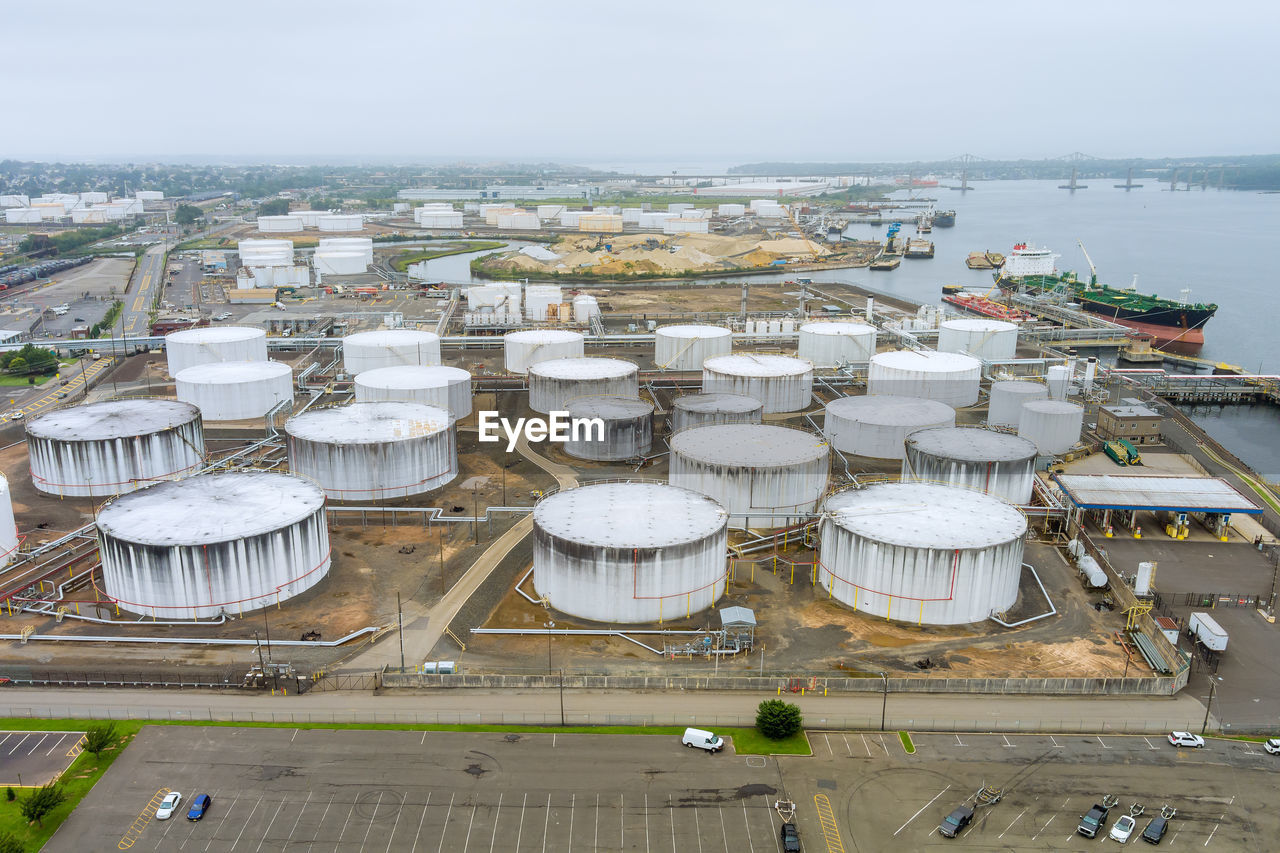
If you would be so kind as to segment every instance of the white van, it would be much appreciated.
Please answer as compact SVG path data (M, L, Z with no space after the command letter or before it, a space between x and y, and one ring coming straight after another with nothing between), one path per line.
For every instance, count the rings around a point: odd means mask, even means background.
M706 750L711 753L717 752L725 747L723 738L716 736L713 732L687 727L682 738L682 743L687 747L696 747Z

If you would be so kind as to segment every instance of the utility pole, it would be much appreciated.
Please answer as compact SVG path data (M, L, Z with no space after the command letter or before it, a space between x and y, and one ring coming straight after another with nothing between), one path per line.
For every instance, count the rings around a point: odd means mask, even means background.
M549 621L544 624L547 629L548 664L548 675L550 675L552 671L552 635L551 630L555 625L554 621Z
M261 641L258 632L255 630L255 640L257 643L257 649L260 660L260 668L264 676L265 676L266 667L262 649Z
M1201 736L1205 733L1209 719L1213 700L1215 693L1216 684L1213 676L1209 676L1210 692L1208 699L1204 721L1202 725Z
M267 659L272 660L270 643L269 624L267 617L267 611L264 607L264 624L266 629ZM273 661L272 672L274 689L278 691L279 689L278 672L274 666L274 661Z
M882 715L880 731L885 731L886 725L887 699L888 688L887 687L887 674L883 671L879 673L882 680L883 691L882 692Z
M444 527L442 523L440 529L438 541L439 549L439 561L441 581L441 599L446 593L446 586L445 565L443 547L443 537Z
M560 708L561 726L566 726L564 700L564 672L562 667L559 671L559 682Z
M473 488L473 519L475 544L479 545L478 522L479 524L478 509L478 488Z
M403 632L403 627L401 603L401 595L399 590L397 590L397 618L400 648L401 669L405 669L405 658Z

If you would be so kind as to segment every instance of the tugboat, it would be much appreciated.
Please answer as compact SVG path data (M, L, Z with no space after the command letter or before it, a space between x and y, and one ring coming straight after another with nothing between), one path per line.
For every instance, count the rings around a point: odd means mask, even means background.
M954 210L936 211L933 217L933 225L945 228L955 226L956 214Z
M1091 271L1089 282L1081 282L1073 272L1059 272L1056 268L1057 255L1048 250L1031 247L1024 243L1017 244L1005 260L1003 268L994 275L1001 290L1027 290L1035 292L1063 292L1085 310L1152 336L1157 344L1182 344L1195 347L1204 343L1204 327L1216 312L1218 305L1174 300L1138 293L1135 284L1125 290L1098 283L1096 269L1083 246L1078 242Z

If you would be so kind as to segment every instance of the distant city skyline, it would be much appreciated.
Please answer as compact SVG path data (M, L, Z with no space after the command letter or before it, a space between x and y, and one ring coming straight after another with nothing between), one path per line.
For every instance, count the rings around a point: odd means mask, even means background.
M9 8L3 80L11 126L0 148L0 158L49 161L339 164L509 160L588 164L645 162L669 171L685 164L737 164L756 161L938 161L967 151L991 159L1040 159L1080 151L1106 158L1249 154L1275 151L1280 132L1272 54L1280 13L1273 4L1229 4L1212 15L1193 2L1032 4L920 2L909 8L859 4L737 2L730 7L651 0L640 7L583 2L470 6L389 2L358 5L318 2L114 5L76 0Z

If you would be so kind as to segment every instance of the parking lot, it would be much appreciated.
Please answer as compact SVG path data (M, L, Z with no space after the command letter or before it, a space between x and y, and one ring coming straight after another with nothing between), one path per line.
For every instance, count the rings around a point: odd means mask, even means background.
M58 778L79 754L84 732L42 731L0 731L0 787L17 786L41 786Z

